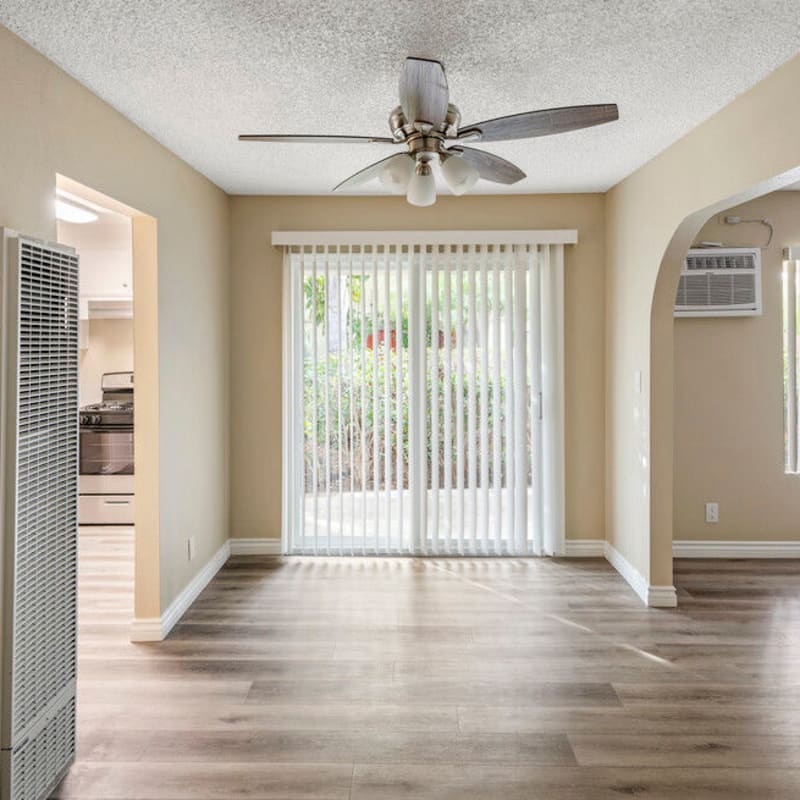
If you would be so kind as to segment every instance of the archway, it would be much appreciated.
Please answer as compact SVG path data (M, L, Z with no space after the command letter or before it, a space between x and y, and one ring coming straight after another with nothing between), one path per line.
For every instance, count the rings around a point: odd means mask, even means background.
M793 183L798 170L793 170L769 181L719 201L686 217L674 234L664 254L655 287L651 312L651 524L650 532L651 584L672 584L673 495L674 387L673 341L674 337L673 307L684 255L707 220L719 213Z
M672 513L673 421L672 311L682 258L703 222L712 214L796 182L800 176L800 142L795 134L800 122L800 110L793 101L800 81L800 58L792 59L610 191L607 204L606 403L606 533L610 558L649 605L675 605L675 593L672 584Z

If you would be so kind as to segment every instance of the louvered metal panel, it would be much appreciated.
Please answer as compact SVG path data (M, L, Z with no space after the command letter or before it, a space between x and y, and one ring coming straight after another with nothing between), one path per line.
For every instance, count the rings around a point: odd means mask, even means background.
M4 337L3 494L4 543L2 744L3 752L3 796L15 800L45 799L74 757L76 642L78 419L78 259L73 250L5 233L3 284Z
M733 249L724 250L708 249L710 250L692 251L686 257L685 267L686 271L709 271L743 269L751 270L755 269L758 255L758 251Z
M11 766L11 797L15 800L22 798L47 798L65 769L72 761L75 748L75 695L73 690L61 703L57 704L52 715L43 717L43 723L34 735L29 737L14 750Z
M675 316L730 316L757 315L761 313L760 250L756 249L731 248L723 249L690 250L686 257L676 296Z
M681 276L677 296L677 307L697 307L717 309L721 307L737 307L754 308L757 300L755 274L742 274L706 273L697 275L685 274Z

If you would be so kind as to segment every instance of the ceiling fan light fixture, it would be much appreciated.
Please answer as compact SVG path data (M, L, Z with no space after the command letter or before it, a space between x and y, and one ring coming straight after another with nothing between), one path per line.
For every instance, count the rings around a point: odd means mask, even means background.
M76 224L83 224L95 222L99 219L98 215L92 211L83 207L61 199L57 198L55 202L56 219Z
M432 169L429 163L423 162L418 162L415 168L408 185L407 200L410 204L420 207L425 207L433 205L436 200L436 184Z
M383 186L394 194L405 194L414 171L414 160L409 156L401 158L391 158L382 170L379 177Z
M460 111L450 100L447 80L443 63L432 58L408 57L401 72L399 86L399 102L388 115L391 136L275 134L245 134L238 136L241 141L360 144L373 144L405 147L406 151L375 161L334 186L334 192L358 188L378 178L385 188L394 193L406 192L408 203L421 207L433 205L436 199L436 186L430 163L439 160L445 181L455 195L466 194L479 179L508 186L526 179L526 174L517 166L495 154L463 145L470 141L497 142L533 138L589 128L620 119L617 104L609 103L539 109L462 125Z
M479 171L462 157L457 155L450 155L442 160L442 172L445 179L453 194L458 195L462 195L472 189L479 179Z

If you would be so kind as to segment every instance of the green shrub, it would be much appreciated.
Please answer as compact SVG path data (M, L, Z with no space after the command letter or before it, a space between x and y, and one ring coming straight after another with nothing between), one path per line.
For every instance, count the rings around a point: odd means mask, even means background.
M404 350L400 355L388 348L388 373L386 369L387 350L381 342L375 351L364 348L363 366L360 347L351 357L349 352L319 357L316 369L316 404L314 400L314 370L309 358L304 365L304 403L305 475L306 491L313 488L315 451L317 460L317 490L327 489L327 475L330 470L330 489L343 490L374 488L374 472L377 465L379 488L384 488L386 458L391 459L392 487L396 487L398 418L400 426L401 459L404 487L409 485L409 445L408 440L409 404L408 355ZM432 486L431 463L439 465L439 487L444 485L445 453L444 433L446 415L451 422L451 477L453 487L457 484L457 461L456 434L459 392L463 400L462 420L466 439L469 422L470 375L465 372L460 380L453 363L450 373L449 407L447 401L444 374L445 351L439 349L439 365L433 381L430 361L433 351L428 347L426 377L426 438L428 470L428 485ZM504 438L503 413L505 394L501 380L500 388L501 419L494 419L492 411L496 387L492 376L487 376L488 428L488 451L492 452L493 425L500 425L500 435ZM481 389L481 374L475 371L475 435L477 459L480 452L480 412L484 399ZM433 390L438 394L438 453L434 460L432 451ZM388 399L390 439L388 450L384 438ZM468 460L464 452L464 481L468 479ZM398 367L401 375L399 407L397 381ZM326 461L324 444L329 443L329 465ZM374 423L377 417L378 439L376 443ZM362 485L362 473L366 472L366 484ZM506 443L501 438L502 453ZM317 443L316 452L314 446L315 430ZM480 475L480 462L475 468ZM339 472L340 455L343 468ZM504 458L500 468L505 471ZM387 375L390 384L386 392Z

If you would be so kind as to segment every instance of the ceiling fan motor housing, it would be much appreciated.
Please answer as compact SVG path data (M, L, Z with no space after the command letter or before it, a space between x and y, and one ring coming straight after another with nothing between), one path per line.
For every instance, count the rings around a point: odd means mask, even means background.
M425 120L416 120L409 122L401 106L398 106L391 111L389 117L389 126L394 140L398 142L406 142L418 134L432 135L440 134L441 138L452 139L458 139L458 131L461 120L461 115L456 105L452 103L448 103L447 113L443 122L438 125Z

